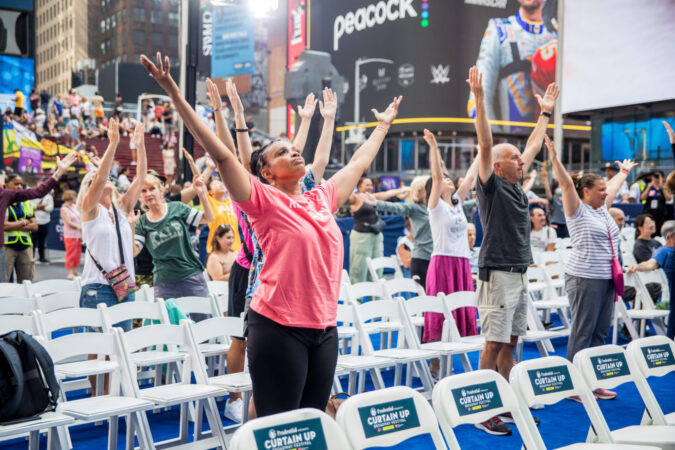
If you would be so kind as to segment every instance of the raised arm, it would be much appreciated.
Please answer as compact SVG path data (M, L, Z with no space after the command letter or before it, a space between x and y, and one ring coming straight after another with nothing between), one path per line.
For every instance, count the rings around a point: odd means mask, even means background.
M550 186L550 183L548 179L548 172L546 166L543 166L541 172L542 183L544 184L546 199L550 202L553 196Z
M215 168L215 165L211 158L207 157L205 166L204 170L201 175L195 166L193 169L193 179L200 177L205 185L207 185L212 173ZM190 187L186 188L181 191L181 202L187 204L191 202L198 193L193 182Z
M470 68L468 82L475 101L476 112L475 125L479 147L478 158L479 160L478 173L481 183L485 184L491 176L493 172L492 150L493 142L492 136L485 104L485 98L482 81L482 75L476 66Z
M319 141L316 149L312 166L312 172L317 183L319 185L328 164L333 141L333 137L334 125L337 108L337 95L329 88L324 88L323 93L323 102L319 101L319 109L324 121Z
M625 159L623 162L615 161L620 166L620 172L607 182L607 195L605 203L609 209L612 205L614 200L621 187L634 167L638 164L630 159Z
M239 157L241 162L248 171L250 171L250 162L252 151L252 147L249 133L248 132L243 105L237 91L236 85L230 80L228 80L226 86L227 94L234 111L235 119L235 129L244 130L247 131L237 131L237 147L239 151Z
M228 127L222 107L222 99L218 88L214 82L209 78L206 79L207 93L214 111L214 116L216 127L216 132L217 136L233 154L236 154L236 149L234 141Z
M363 173L367 170L377 154L388 131L393 121L397 115L402 96L393 99L393 100L385 111L381 113L374 109L372 111L378 121L378 124L367 140L354 154L348 164L331 178L336 181L338 190L338 205L345 203L351 194Z
M89 189L83 199L82 206L82 217L83 221L90 221L95 219L97 215L97 206L103 193L104 188L109 176L110 171L112 167L116 150L119 142L119 125L116 119L111 118L109 122L108 133L109 144L101 160L101 163L92 180Z
M524 183L522 188L525 193L529 192L533 187L535 183L537 174L536 170L532 170L529 175L529 176L528 180Z
M211 132L181 95L178 87L170 75L169 58L165 57L163 64L161 53L157 52L157 66L144 55L141 56L141 61L151 75L170 97L177 110L190 132L200 143L205 150L209 153L216 163L225 184L233 200L237 202L244 202L250 200L251 188L249 174L237 160L230 150Z
M436 139L433 133L426 129L424 129L424 138L429 146L430 158L430 164L432 183L432 187L429 196L427 205L429 210L435 209L440 199L443 180L443 171L441 163L441 159Z
M132 141L138 152L138 157L136 174L136 178L131 184L128 190L121 198L121 206L126 214L131 213L138 200L142 189L145 183L147 172L147 157L144 138L144 125L140 122L135 126L132 138Z
M410 189L408 186L399 188L391 189L386 191L369 194L376 200L381 200L385 201L390 199L396 196L409 193Z
M295 135L293 141L293 145L300 153L302 156L308 135L309 130L317 102L313 93L307 95L304 106L305 107L298 105L297 110L298 114L301 118L301 122Z
M580 199L575 188L574 183L571 177L557 157L557 153L555 148L555 144L545 134L545 140L549 155L549 159L551 160L555 176L559 183L562 193L563 210L568 217L573 216L579 207L580 203Z
M61 160L57 159L57 169L51 177L37 186L29 189L11 190L5 190L4 194L8 196L8 204L30 200L43 197L49 193L71 165L77 160L77 153L72 152L68 154Z
M203 207L203 213L202 217L200 221L200 225L204 225L214 221L215 220L215 216L210 204L207 198L207 192L206 185L202 179L202 178L198 176L193 179L193 186L196 191L200 201L200 203Z
M560 92L558 86L555 82L548 85L545 94L543 98L537 94L534 94L539 104L541 111L534 129L529 137L522 155L522 159L524 163L523 169L524 173L528 170L536 156L541 150L549 121L554 109L556 100Z
M480 160L477 156L473 161L467 172L464 177L464 179L461 184L457 189L457 194L461 201L463 202L474 185L476 177Z

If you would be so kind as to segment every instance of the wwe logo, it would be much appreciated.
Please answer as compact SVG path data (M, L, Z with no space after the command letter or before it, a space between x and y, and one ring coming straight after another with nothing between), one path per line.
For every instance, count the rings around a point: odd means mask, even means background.
M431 84L444 84L450 82L449 73L450 69L449 65L444 65L440 64L436 66L433 65L430 67L431 71L432 77Z
M384 77L386 73L386 68L378 68L378 77Z

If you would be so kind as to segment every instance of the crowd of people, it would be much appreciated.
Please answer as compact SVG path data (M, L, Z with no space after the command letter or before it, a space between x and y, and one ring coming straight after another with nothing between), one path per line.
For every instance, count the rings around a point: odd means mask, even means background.
M212 124L186 102L169 72L169 60L158 54L155 62L143 55L141 62L170 98L170 103L144 105L143 122L134 123L123 116L99 117L93 99L57 98L62 107L49 113L58 124L64 121L63 112L69 107L68 122L93 120L109 146L82 181L79 191L63 191L61 214L68 278L77 276L85 244L81 307L132 301L139 284L152 285L156 297L208 296L207 279L229 282L228 315L246 317L243 335L234 339L227 355L227 371L242 371L247 357L255 396L248 414L261 416L303 407L326 408L338 357L336 310L343 259L342 235L333 216L341 205L347 205L354 219L349 248L349 273L352 284L368 280L367 259L383 256L384 213L405 216L407 233L397 241L396 254L401 264L429 295L475 290L478 308L461 308L453 312L461 336L478 335L477 315L486 341L479 368L496 370L508 379L518 339L527 332L528 285L527 272L534 255L555 250L558 238L570 237L571 251L564 278L572 321L567 356L571 361L578 350L604 344L609 332L615 298L622 294L615 263L621 256L623 212L611 205L633 200L644 203L644 213L637 218L634 253L637 263L628 272L664 268L671 283L675 276L675 224L666 206L672 199L665 174L657 170L641 175L631 188L625 182L637 163L627 160L604 167L605 177L595 173L568 173L546 131L560 91L554 82L537 99L540 115L523 151L511 144L494 142L486 111L482 76L474 66L467 81L475 102L478 152L465 174L457 180L450 179L433 132L423 131L430 151L430 176L418 176L407 186L375 193L373 180L365 176L398 112L402 97L394 98L384 111L373 110L377 126L347 164L329 179L324 178L333 139L338 96L326 87L319 102L312 93L300 109L302 121L293 143L282 138L259 147L251 142L249 123L234 83L228 80L225 93L231 106L234 128L230 130L218 87L207 79L207 93L213 109ZM0 194L0 211L6 209L1 277L15 276L17 282L32 278L32 232L41 258L46 261L40 213L49 214L55 203L47 194L76 157L71 153L59 163L53 176L33 189L24 189L20 175L8 177ZM176 157L172 141L175 111L208 154L198 166L186 152L194 177L192 182L180 186L173 183ZM169 136L162 151L165 174L148 170L145 134ZM130 180L115 158L122 133L130 133L136 164L135 177ZM302 155L317 103L323 123L313 162L307 165ZM423 342L441 340L444 316L425 313ZM479 427L492 434L511 435L508 415L489 419ZM225 406L225 416L241 422L243 401L234 393ZM553 169L551 182L547 170L527 172L544 146ZM475 248L476 228L469 204L478 208L483 233L480 248ZM199 259L195 240L208 227L206 260ZM538 175L546 190L543 198L531 192ZM615 393L601 388L594 393L600 399L615 399ZM668 334L672 339L674 320L671 306ZM666 130L675 149L675 134L666 123ZM653 238L660 233L667 242L663 247ZM438 361L431 361L431 372L437 377ZM25 116L18 106L11 115Z

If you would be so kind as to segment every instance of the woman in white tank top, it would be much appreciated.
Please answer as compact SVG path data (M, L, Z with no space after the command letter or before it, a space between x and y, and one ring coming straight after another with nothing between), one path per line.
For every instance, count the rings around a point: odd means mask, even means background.
M136 124L132 140L138 152L137 176L124 195L120 195L109 177L119 140L119 123L111 118L108 129L109 144L97 170L88 173L82 182L77 201L77 206L82 215L82 237L87 249L82 277L82 288L80 300L81 307L95 308L99 302L112 306L119 302L115 293L97 264L106 272L125 264L131 279L134 279L133 244L133 234L128 216L135 221L133 210L145 180L147 169L147 161L144 140L144 131L142 123ZM134 301L134 294L131 294L121 301ZM116 220L118 222L121 239L117 237ZM119 241L121 240L123 260L120 256ZM124 323L122 327L129 330L131 323Z

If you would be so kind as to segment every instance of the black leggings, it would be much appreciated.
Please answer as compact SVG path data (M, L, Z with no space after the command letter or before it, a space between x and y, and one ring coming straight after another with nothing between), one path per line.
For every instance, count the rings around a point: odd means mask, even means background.
M417 276L420 278L419 283L424 287L426 287L426 278L429 265L430 261L428 260L412 257L410 264L410 269L411 277Z
M249 369L252 380L256 413L260 417L305 407L310 407L325 410L331 391L338 355L338 341L337 328L316 329L284 326L257 313L252 309L248 310L248 336L247 345Z

